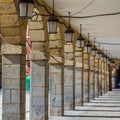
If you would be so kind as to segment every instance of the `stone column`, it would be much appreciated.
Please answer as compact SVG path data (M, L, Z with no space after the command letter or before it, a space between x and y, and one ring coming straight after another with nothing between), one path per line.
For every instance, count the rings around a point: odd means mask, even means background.
M83 105L83 48L80 49L76 48L75 55L75 106L79 106Z
M25 41L26 33L26 21L21 21L18 17L15 5L13 0L9 1L2 1L0 2L0 6L2 6L2 8L0 12L2 12L1 16L0 26L1 24L2 43L1 51L2 55L2 80L3 84L2 101L2 120L25 120L25 90L26 64L26 39Z
M105 94L105 85L104 82L105 84L104 73L104 69L105 65L104 67L104 62L102 62L102 94Z
M94 79L94 57L92 56L90 56L90 71L89 78L90 80L89 85L90 87L89 88L90 100L93 100L94 98L94 82L95 84Z
M0 92L2 88L2 57L1 50L2 38L0 36ZM1 33L1 28L0 30L0 35Z
M106 92L106 62L104 62L104 74L103 72L104 78L104 95Z
M107 88L106 85L107 87L106 82L106 60L105 62L104 65L105 63L104 70L105 70L104 73L104 82L105 90L105 94L107 92Z
M107 65L107 91L109 91L109 65Z
M110 64L108 70L109 68L109 91L112 91L112 72Z
M99 95L99 61L96 57L95 59L95 97L98 97Z
M74 87L73 83L75 82L73 82L74 76L74 59L73 61L74 57L73 59L74 55L73 52L74 52L72 43L67 43L64 47L64 60L65 58L64 65L64 109L66 110L70 110L74 109L74 99L73 95L74 97L73 92L74 94L73 90L74 91L73 87Z
M84 66L83 79L83 102L89 102L89 54L84 54Z
M102 63L100 59L99 62L99 96L102 96Z
M63 86L64 88L63 84L64 80L63 82L63 71L64 73L63 68L63 47L62 47L63 45L59 28L58 26L58 30L57 34L50 34L49 37L49 76L50 84L49 82L50 86L50 115L53 116L60 116L64 114L63 105L63 101L64 91Z
M3 48L2 49L2 54L3 52L2 61L2 72L3 90L3 99L2 97L3 102L3 106L2 119L5 120L25 120L25 72L26 72L25 68L26 68L25 64L26 60L25 55L15 53L18 49L17 50L18 46L13 46L16 48L13 50L15 50L13 54L12 53L14 51L9 51L10 53L5 53L6 49L8 50L13 49L11 46L6 46L3 51ZM3 47L5 46L1 46Z
M47 52L48 42L47 43L48 37L46 26L46 22L43 18L39 16L38 21L34 22L29 22L30 36L32 49L31 50L31 83L30 106L30 119L33 120L48 120L48 72L48 64L47 60L48 60L47 56Z

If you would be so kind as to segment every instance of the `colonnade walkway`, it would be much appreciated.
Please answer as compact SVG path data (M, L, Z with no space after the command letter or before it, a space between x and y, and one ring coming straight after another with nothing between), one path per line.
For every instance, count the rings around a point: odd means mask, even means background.
M95 100L92 100L88 103L84 103L84 106L79 106L75 109L77 110L71 111L65 111L65 116L61 117L50 117L50 120L120 120L120 89L114 89L111 91L106 92L108 93L101 95L103 96L99 96L99 98L95 98Z
M103 96L99 96L99 98L95 98L95 100L92 100L88 103L84 103L84 106L78 106L77 105L76 110L72 111L65 111L65 115L63 116L55 117L51 116L50 119L51 120L120 120L120 89L114 89L111 91L106 92L108 93L101 95ZM26 107L27 108L26 113L26 120L29 120L29 94L27 94L26 99L27 104ZM3 102L0 102L0 120L2 120L1 115L2 110L1 103ZM0 94L0 101L2 100Z

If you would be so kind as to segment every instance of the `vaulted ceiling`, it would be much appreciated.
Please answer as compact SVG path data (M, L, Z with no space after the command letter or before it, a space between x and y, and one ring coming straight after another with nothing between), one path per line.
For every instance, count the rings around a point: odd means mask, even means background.
M72 26L78 31L79 31L79 25L82 24L83 24L82 34L87 35L87 33L90 33L90 40L92 41L94 38L95 36L96 40L96 41L104 43L118 43L120 44L120 14L116 14L118 15L101 16L97 17L81 18L72 18L71 21ZM90 16L103 14L107 14L116 13L120 12L120 0L55 0L55 10L60 16L68 15L68 11L69 13L70 11L72 16L77 16L81 17L86 16ZM120 45L112 45L101 44L101 48L104 47L104 49L111 53L113 57L119 57L120 59ZM51 8L53 0L44 0ZM63 18L66 19L68 22L68 18Z

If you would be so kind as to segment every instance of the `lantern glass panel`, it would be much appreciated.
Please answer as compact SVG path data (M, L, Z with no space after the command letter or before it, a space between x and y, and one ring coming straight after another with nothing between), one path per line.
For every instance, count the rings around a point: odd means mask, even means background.
M68 42L72 42L73 40L74 33L65 33L65 41Z
M50 22L51 21L47 22L48 28L48 33L51 34L56 34L57 32L57 28L58 22L54 22L52 21Z
M85 52L86 54L90 54L91 52L91 47L85 46Z
M96 56L97 59L100 59L101 58L101 54L99 53L97 53Z
M84 46L84 41L82 40L76 40L76 44L77 48L83 48Z
M96 50L91 50L91 55L94 56L96 55Z
M19 3L20 15L21 18L31 18L32 17L33 7L33 3Z

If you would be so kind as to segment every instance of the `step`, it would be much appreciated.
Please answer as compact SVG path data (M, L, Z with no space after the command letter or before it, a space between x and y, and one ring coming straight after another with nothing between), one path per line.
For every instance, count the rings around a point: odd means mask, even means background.
M101 106L106 107L120 107L120 104L115 103L109 104L111 103L104 103L100 102L102 103L84 103L85 106L95 106L95 107L99 106L103 107Z
M120 118L106 118L92 117L67 117L63 116L65 117L50 117L50 120L120 120Z
M79 116L83 117L81 116L90 117L94 117L92 116L99 117L111 117L109 118L113 117L111 118L117 117L115 118L120 118L120 110L119 112L115 112L103 111L65 111L65 115L72 116L76 116L81 117Z
M99 107L85 106L76 106L76 110L83 110L84 112L84 110L97 111L110 111L115 112L113 111L119 112L120 111L120 107Z
M107 100L101 100L103 101L99 100L90 100L90 103L107 103L111 104L115 103L116 104L120 104L120 101L116 100L118 101L110 100L111 101Z

